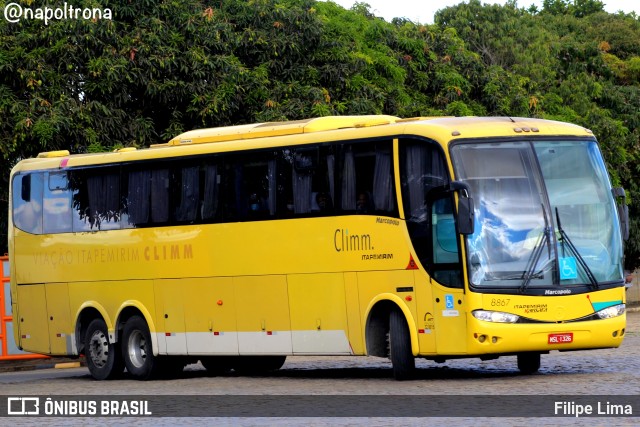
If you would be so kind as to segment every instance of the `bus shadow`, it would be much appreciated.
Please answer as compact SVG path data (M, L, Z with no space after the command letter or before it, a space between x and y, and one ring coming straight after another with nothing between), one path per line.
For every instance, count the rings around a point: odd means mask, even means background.
M367 367L323 368L289 368L285 366L281 370L262 373L243 374L232 371L228 373L216 375L209 374L206 370L193 370L185 371L177 378L201 378L205 377L216 378L268 378L313 380L338 379L387 379L395 382L392 369L385 367L377 367L373 368ZM481 370L472 368L466 369L444 367L422 368L416 368L414 380L474 379L493 378L504 378L521 376L517 370L510 371L506 370L495 371Z
M160 381L169 381L199 378L223 379L244 378L319 380L335 379L354 380L384 380L395 381L392 369L388 367L365 367L297 368L284 366L281 370L261 373L240 373L233 371L222 374L213 374L203 369L187 369L182 372L172 375L161 375L153 380ZM484 368L472 367L466 368L441 366L433 367L418 367L413 378L407 381L436 380L468 380L522 378L530 378L549 374L560 375L585 374L580 370L569 370L555 369L551 372L543 370L537 374L523 375L516 369ZM89 373L85 375L65 378L65 380L85 381L92 378ZM125 380L135 380L125 371L120 379Z

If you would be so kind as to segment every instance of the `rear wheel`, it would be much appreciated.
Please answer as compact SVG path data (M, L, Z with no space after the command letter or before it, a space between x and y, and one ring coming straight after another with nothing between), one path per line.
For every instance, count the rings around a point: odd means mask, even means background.
M398 310L392 310L390 314L389 329L389 344L390 358L392 363L393 373L396 380L405 380L410 379L414 376L415 370L415 359L411 350L411 345L408 327L406 320L402 312Z
M123 359L120 353L119 343L110 343L106 324L103 319L99 318L90 322L85 335L84 350L87 365L92 376L98 380L103 380L116 378L122 374L124 367Z
M135 378L141 380L147 380L158 374L161 369L161 360L153 354L150 332L145 320L139 316L133 316L126 321L123 331L122 350L123 359L128 372Z
M521 353L517 355L517 364L518 368L522 374L531 374L535 373L539 370L541 363L541 357L540 353Z

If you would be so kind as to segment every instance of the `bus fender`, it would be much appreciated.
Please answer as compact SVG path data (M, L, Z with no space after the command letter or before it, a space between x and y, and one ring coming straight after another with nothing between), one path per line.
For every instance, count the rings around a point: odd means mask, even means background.
M83 311L87 309L93 309L99 312L100 315L106 324L109 335L109 341L113 343L116 337L114 325L106 309L101 304L96 301L86 301L77 309L75 316L75 331L76 339L71 339L72 345L71 354L80 354L76 344L78 339L84 342L84 337L80 337L80 318Z
M158 342L157 338L155 325L152 319L153 319L151 315L144 304L139 301L135 300L125 300L117 310L117 318L119 323L122 312L126 309L130 307L137 309L143 316L148 326L151 338L154 357L158 355Z
M384 293L376 296L371 300L365 312L365 324L368 319L372 309L379 301L389 301L394 303L403 313L407 322L411 343L412 354L417 357L419 349L416 323L409 309L401 298L394 294L390 293Z

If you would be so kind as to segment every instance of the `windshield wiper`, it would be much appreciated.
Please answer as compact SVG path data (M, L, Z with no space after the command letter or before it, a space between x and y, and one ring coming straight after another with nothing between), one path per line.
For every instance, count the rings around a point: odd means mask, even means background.
M559 240L562 244L564 249L565 242L571 252L573 253L578 263L583 269L593 288L598 290L599 286L599 283L593 273L588 266L586 262L575 246L570 239L566 232L562 228L559 215L557 206L555 209L556 213L556 217L558 230L560 234L560 238Z
M522 283L519 289L520 294L524 292L532 279L540 274L535 269L539 260L545 245L547 245L549 249L549 259L551 255L549 243L550 235L550 227L548 223L546 210L544 204L542 204L543 215L545 222L545 226L543 231L538 238L526 267L521 277L522 279Z

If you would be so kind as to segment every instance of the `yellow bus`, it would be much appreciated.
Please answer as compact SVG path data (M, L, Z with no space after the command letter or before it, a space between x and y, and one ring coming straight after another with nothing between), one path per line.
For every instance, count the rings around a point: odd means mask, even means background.
M67 151L48 152L20 162L12 169L9 224L12 299L17 344L24 350L51 355L84 356L94 379L114 379L125 371L138 380L178 370L198 359L211 372L279 369L288 355L366 355L390 358L394 377L408 379L415 373L415 359L444 360L471 357L487 360L506 355L517 355L517 366L524 374L538 371L541 353L620 346L626 323L622 243L629 227L620 189L613 189L595 138L589 130L572 124L524 118L400 118L389 116L345 116L194 130L147 149L126 148L110 153L69 155Z

